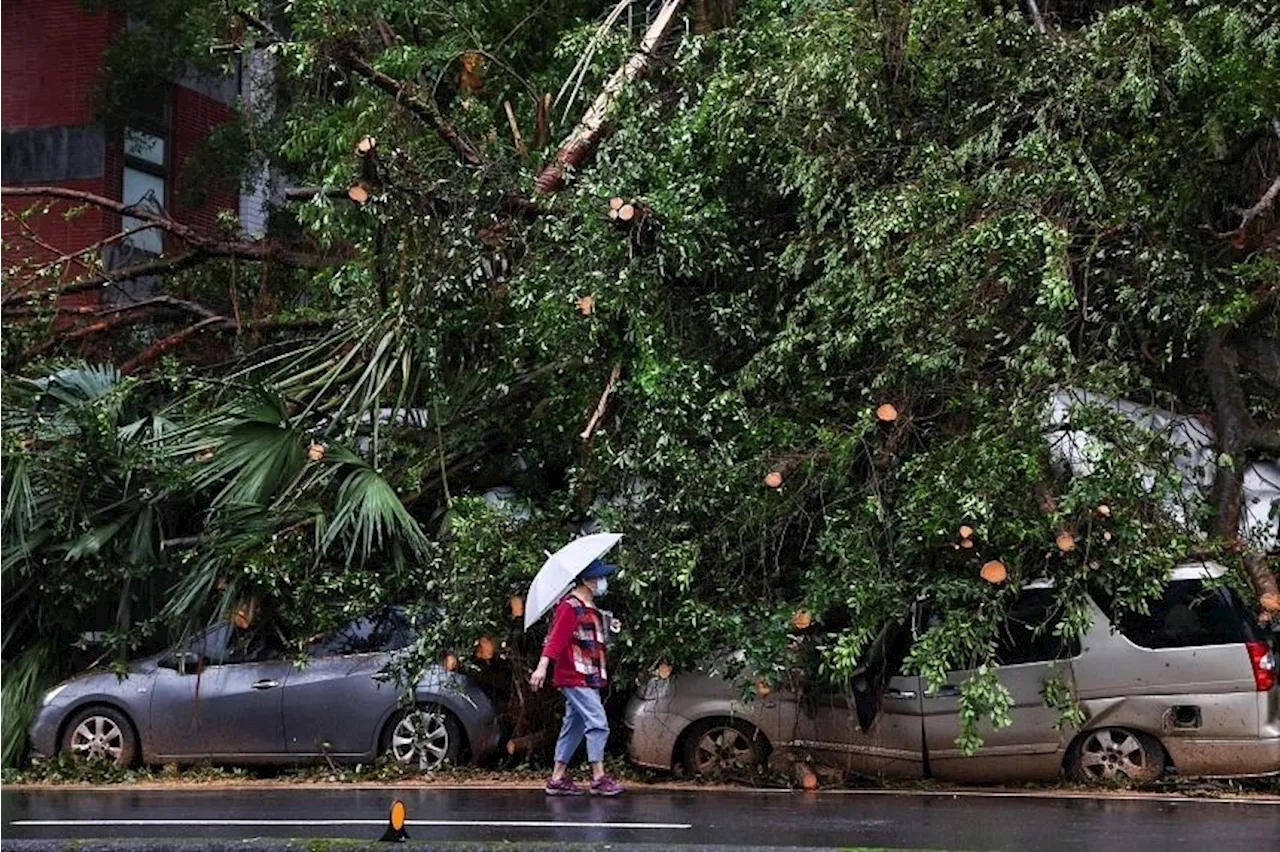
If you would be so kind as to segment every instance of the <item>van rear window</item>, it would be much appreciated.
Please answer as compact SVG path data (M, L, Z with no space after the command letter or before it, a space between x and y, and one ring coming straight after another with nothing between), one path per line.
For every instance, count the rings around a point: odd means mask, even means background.
M1207 586L1201 580L1179 580L1169 583L1161 597L1150 602L1150 615L1132 612L1113 613L1110 599L1095 592L1099 604L1126 638L1139 646L1154 649L1243 643L1258 638L1252 615L1233 590L1227 587Z

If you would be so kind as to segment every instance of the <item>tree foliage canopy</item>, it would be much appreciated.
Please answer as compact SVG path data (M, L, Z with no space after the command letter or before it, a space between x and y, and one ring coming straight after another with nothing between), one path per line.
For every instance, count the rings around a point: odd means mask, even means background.
M1239 475L1246 461L1275 456L1280 405L1276 216L1261 200L1280 167L1280 13L1266 0L1052 3L1043 35L1018 10L963 0L765 0L689 4L694 23L664 38L650 73L622 89L594 153L551 195L534 191L538 172L639 38L622 24L601 31L604 4L395 0L189 3L180 37L151 52L115 50L101 94L108 110L123 108L134 88L120 81L238 55L270 79L271 107L259 103L215 142L234 149L247 181L267 166L279 187L316 187L281 201L269 236L346 260L318 271L267 258L261 277L222 257L172 274L165 285L229 315L228 302L278 305L276 318L324 317L321 329L221 329L216 357L179 350L131 375L71 364L68 340L39 350L40 335L57 334L48 297L32 296L31 321L5 336L4 658L40 660L106 615L121 653L254 593L273 599L283 623L312 632L383 600L411 601L444 613L419 650L429 656L508 628L508 597L523 590L543 556L588 521L626 534L616 605L628 628L616 655L632 673L664 661L686 667L733 647L769 679L847 677L879 625L925 593L946 613L917 643L911 664L935 680L992 660L1001 612L1025 579L1054 577L1063 605L1050 630L1079 631L1085 583L1101 582L1122 606L1142 608L1177 559L1195 551L1238 564ZM1098 440L1092 475L1070 478L1051 464L1045 431L1050 394L1073 386L1211 418L1220 441L1215 487L1175 516L1161 507L1186 497L1166 441L1100 409L1077 413ZM139 22L121 38L142 44L169 25L171 3L124 3ZM1007 693L975 676L964 699L976 714L998 718ZM992 559L1008 567L1007 583L984 583L978 569ZM514 487L520 507L480 499L496 485ZM800 643L788 639L799 608L815 620ZM607 214L616 195L638 212L626 225ZM540 98L562 92L539 133ZM377 138L373 155L355 155L364 137Z

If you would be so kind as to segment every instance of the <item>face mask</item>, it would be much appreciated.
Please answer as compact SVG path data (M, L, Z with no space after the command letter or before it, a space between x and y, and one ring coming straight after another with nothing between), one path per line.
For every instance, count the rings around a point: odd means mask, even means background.
M603 596L607 593L608 585L607 578L601 577L596 582L594 592L594 596L598 597Z

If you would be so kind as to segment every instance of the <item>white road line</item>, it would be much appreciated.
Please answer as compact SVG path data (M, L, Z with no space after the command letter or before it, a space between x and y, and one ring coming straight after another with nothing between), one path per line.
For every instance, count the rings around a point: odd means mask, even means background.
M8 823L13 826L44 827L244 827L282 827L386 825L387 819L113 819L99 819L79 820L64 819L60 820L19 820ZM437 827L564 828L588 828L654 830L686 830L692 828L692 824L619 822L579 822L500 820L487 821L455 820L411 820L406 821L408 826Z
M962 798L1022 798L1055 801L1122 801L1164 803L1264 805L1280 806L1280 798L1264 797L1203 797L1115 792L1097 793L1066 791L996 791L964 790L954 791L855 789L817 791L820 796L876 796L899 797ZM814 795L811 791L801 795Z

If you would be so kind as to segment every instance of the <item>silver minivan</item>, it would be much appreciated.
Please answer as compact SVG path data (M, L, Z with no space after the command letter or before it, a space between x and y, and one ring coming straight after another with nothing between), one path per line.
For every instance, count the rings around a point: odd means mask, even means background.
M1090 599L1092 626L1080 639L1069 642L1036 627L1046 622L1056 602L1049 582L1026 585L1012 608L998 651L998 677L1012 694L1011 725L995 730L983 723L984 746L968 757L958 747L960 686L972 672L952 671L942 687L927 693L922 679L898 671L911 643L913 627L886 627L845 692L803 696L774 692L746 701L737 685L712 673L688 673L644 682L626 710L630 758L639 765L668 769L678 764L697 774L733 773L761 765L774 753L801 757L857 775L887 778L932 778L969 782L1055 779L1064 773L1083 782L1118 780L1151 781L1167 773L1189 776L1235 776L1280 773L1280 701L1274 645L1236 594L1220 582L1228 570L1216 563L1187 563L1173 570L1163 596L1151 604L1149 615L1109 619L1110 603L1097 593ZM1074 694L1086 719L1078 728L1061 725L1061 712L1046 702L1047 691L1064 694L1064 686ZM928 623L923 607L912 619L916 630Z

